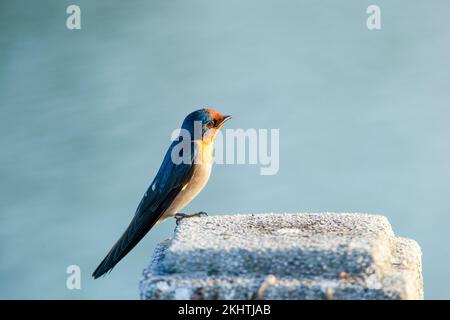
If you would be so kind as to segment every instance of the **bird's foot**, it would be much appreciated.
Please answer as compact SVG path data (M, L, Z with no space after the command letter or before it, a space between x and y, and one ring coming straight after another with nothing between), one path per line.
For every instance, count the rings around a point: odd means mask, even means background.
M202 211L197 213L191 214L177 213L175 216L177 226L181 220L185 218L199 217L204 216L208 216L208 214L207 213Z

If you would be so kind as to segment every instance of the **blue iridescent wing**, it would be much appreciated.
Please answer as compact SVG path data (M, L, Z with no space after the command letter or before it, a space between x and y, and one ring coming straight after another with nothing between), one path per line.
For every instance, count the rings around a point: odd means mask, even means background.
M172 160L171 156L172 150L179 141L174 141L167 152L162 164L155 178L142 199L137 209L134 217L126 230L94 272L92 276L97 278L109 271L130 251L136 246L136 245L155 224L164 213L170 206L178 194L189 181L193 174L194 168L194 159L196 150L191 143L190 162L186 163L175 164Z

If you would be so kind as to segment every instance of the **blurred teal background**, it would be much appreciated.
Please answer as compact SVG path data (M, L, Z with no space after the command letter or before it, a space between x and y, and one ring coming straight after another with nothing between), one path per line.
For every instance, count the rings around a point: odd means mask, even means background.
M106 278L94 281L89 276L128 224L141 197L159 167L172 133L188 112L207 105L234 116L227 128L280 128L280 172L274 176L260 176L258 165L217 165L208 185L187 211L205 210L211 214L266 212L366 212L387 215L397 234L417 239L422 248L426 298L450 298L450 196L450 40L450 2L362 1L236 1L181 0L167 1L46 1L2 0L0 8L0 298L117 299L138 299L138 282L156 244L172 234L174 221L159 224ZM376 2L382 9L382 31L369 31L366 27L366 6ZM66 30L66 6L77 3L82 10L82 30ZM82 271L82 290L66 290L66 266L77 263Z

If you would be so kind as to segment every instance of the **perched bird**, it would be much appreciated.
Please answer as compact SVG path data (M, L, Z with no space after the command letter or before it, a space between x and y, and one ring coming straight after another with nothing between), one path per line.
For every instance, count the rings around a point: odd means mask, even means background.
M170 217L174 217L178 220L183 218L202 215L204 212L188 215L179 212L184 207L200 192L207 182L210 176L212 165L212 156L214 140L217 133L225 122L232 116L225 116L212 109L200 109L189 114L183 122L179 137L173 141L166 154L159 171L143 197L130 224L123 234L97 268L92 275L96 279L109 271L129 252L136 246L136 245L154 225ZM190 148L180 148L181 143ZM181 156L185 161L180 161Z

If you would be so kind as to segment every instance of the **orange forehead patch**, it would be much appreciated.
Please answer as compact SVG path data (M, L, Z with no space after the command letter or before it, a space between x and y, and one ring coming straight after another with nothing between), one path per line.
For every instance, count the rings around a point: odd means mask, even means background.
M223 115L216 111L217 110L211 109L206 109L210 114L212 118L212 119L219 120L223 118Z

